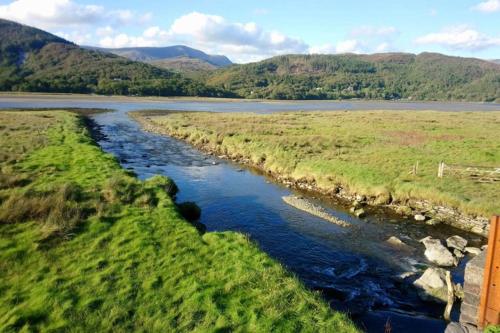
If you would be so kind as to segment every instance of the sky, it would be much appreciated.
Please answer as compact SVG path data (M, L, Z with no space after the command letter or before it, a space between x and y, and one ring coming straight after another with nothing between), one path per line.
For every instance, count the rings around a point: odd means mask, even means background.
M500 0L422 0L414 1L392 0L366 1L308 0L273 1L185 0L178 1L94 0L0 0L0 17L43 29L81 45L115 47L187 45L211 54L222 54L228 56L233 62L244 63L255 61L281 54L297 53L308 54L368 53L389 52L437 52L451 55L492 59L500 59Z

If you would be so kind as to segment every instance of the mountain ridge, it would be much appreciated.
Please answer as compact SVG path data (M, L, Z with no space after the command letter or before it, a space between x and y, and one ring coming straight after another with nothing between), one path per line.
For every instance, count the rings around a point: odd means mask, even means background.
M86 46L83 48L93 49L111 53L136 61L140 61L149 63L153 61L183 57L202 60L216 67L225 67L234 64L225 55L211 55L199 50L183 45L171 45L173 46L155 47L136 47L114 48L105 48Z
M224 88L244 97L278 99L347 99L352 98L375 99L443 100L500 101L500 65L480 59L448 56L437 53L424 52L419 54L403 53L362 54L310 55L297 54L277 56L257 62L229 67L211 72L206 79L207 84Z
M187 78L177 73L140 62L132 61L116 55L82 48L73 43L42 30L6 20L0 19L0 56L0 90L7 91L65 92L76 93L87 93L131 95L184 96L204 96L221 97L230 95L217 88L207 86L199 81Z

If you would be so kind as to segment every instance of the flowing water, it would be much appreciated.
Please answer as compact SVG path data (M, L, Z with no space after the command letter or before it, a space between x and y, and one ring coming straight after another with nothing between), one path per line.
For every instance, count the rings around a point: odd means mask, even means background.
M230 112L265 112L287 110L401 109L414 110L435 109L444 111L461 110L500 110L499 104L354 102L299 102L295 103L231 102L218 102L175 100L144 101L138 100L127 101L116 99L52 99L48 97L23 99L0 97L0 108L58 107L107 108L118 111L99 114L93 117L103 135L97 141L105 151L114 154L125 168L132 170L143 179L159 173L171 177L180 187L177 201L195 201L202 209L201 221L209 231L236 231L244 233L259 244L260 248L292 271L311 289L320 290L333 308L349 311L360 326L369 332L383 332L385 323L390 320L393 332L443 332L446 323L439 318L444 307L420 301L411 283L417 276L401 279L399 274L418 271L427 265L419 239L429 235L443 239L454 234L462 235L477 246L483 241L479 237L445 226L431 226L398 217L382 211L374 212L364 219L352 217L343 206L327 198L300 193L315 203L323 206L329 213L353 224L352 228L343 228L287 205L281 198L294 192L253 170L208 156L178 140L145 132L126 115L129 110L156 109ZM396 236L416 249L408 252L393 248L384 241L391 236ZM464 260L452 273L455 282L463 282Z

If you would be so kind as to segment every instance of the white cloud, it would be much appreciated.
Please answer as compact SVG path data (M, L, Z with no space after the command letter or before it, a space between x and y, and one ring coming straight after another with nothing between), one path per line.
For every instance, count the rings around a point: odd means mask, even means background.
M376 46L375 51L375 52L379 53L386 52L389 50L390 46L390 44L386 42L383 42Z
M220 16L193 12L175 20L170 29L170 34L194 39L199 43L216 44L220 44L228 46L249 46L269 55L281 53L298 53L306 51L308 46L302 41L298 39L292 38L275 31L266 31L252 22L246 23L230 22Z
M44 29L73 27L82 26L89 26L94 24L103 23L110 25L117 25L133 23L141 23L150 18L150 14L139 15L129 10L106 10L103 6L97 5L83 5L71 0L15 0L10 3L5 5L0 5L0 17L6 19L12 20Z
M393 35L397 33L398 32L396 28L391 26L384 26L380 27L370 26L361 26L351 31L351 36L356 37L381 37Z
M99 28L96 31L96 35L100 37L104 37L111 36L115 32L113 28L110 26L107 26Z
M420 37L414 41L418 44L426 45L433 44L442 46L456 50L463 50L476 51L488 48L494 46L500 46L500 37L493 37L485 35L470 27L462 25L464 26L460 26L450 27L438 32L425 35Z
M331 54L354 53L362 53L362 47L361 43L357 40L343 40L335 44L327 43L322 45L314 46L310 47L308 52L311 54Z
M64 32L60 32L54 33L57 35L67 40L75 43L79 45L86 45L90 42L92 38L92 34L81 32L76 31L69 33Z
M482 12L489 13L493 12L500 11L500 0L487 0L485 1L480 3L475 6L472 7L473 10L481 11Z
M335 49L336 53L361 53L360 48L359 50L360 45L359 41L355 40L346 40L338 42Z
M140 47L159 46L158 42L141 36L135 37L137 36L130 36L124 33L119 34L114 36L110 36L103 38L99 41L99 45L103 47L110 48L118 48L129 47L133 46Z
M176 43L181 44L186 44L212 54L225 54L235 61L242 62L259 60L274 55L286 53L305 53L309 46L299 39L292 38L277 31L268 31L252 22L245 23L231 22L221 16L193 12L177 18L167 31L157 26L153 26L146 29L141 36L132 36L121 34L104 38L99 41L100 45L104 47L149 46L163 45Z

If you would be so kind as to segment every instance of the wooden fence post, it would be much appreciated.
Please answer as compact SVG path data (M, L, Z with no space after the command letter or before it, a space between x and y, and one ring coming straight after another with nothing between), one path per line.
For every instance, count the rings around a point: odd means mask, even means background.
M444 173L444 162L441 161L438 166L438 178L442 178Z
M497 325L500 323L500 216L494 216L491 220L486 260L482 287L481 292L480 304L478 316L478 327L483 328L490 324Z

